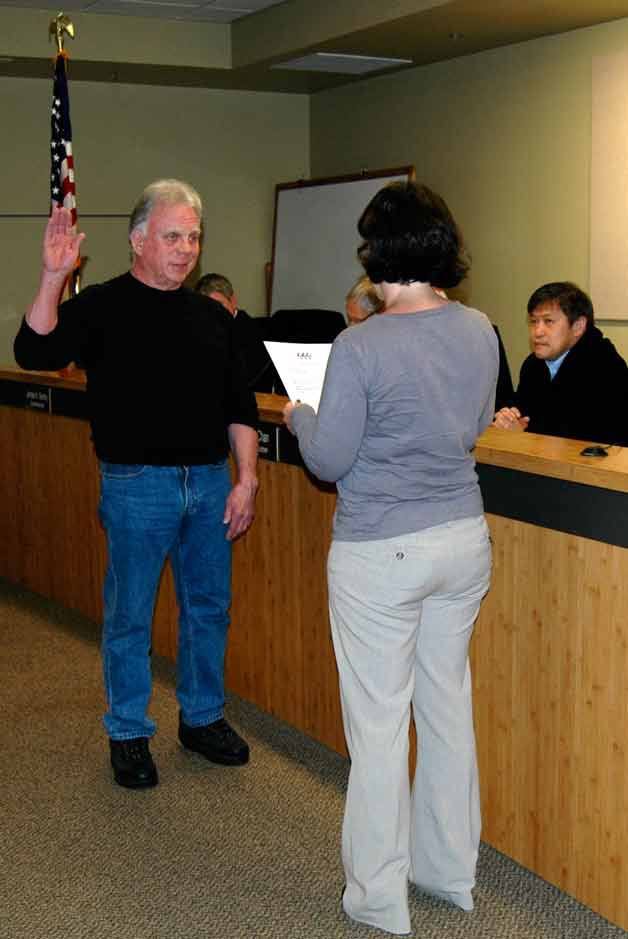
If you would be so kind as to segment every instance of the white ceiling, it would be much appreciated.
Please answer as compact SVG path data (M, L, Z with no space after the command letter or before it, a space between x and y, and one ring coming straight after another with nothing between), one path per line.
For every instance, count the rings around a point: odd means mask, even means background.
M273 6L279 5L287 0L66 0L61 4L56 0L0 0L0 6L28 9L40 9L58 12L61 5L65 13L77 13L127 15L165 19L222 23L229 23Z

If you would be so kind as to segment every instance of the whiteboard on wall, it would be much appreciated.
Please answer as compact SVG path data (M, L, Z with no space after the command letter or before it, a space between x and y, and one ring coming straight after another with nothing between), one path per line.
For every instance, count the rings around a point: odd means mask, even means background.
M592 58L592 130L590 216L590 291L597 317L601 319L628 320L628 52Z
M316 179L276 185L270 310L285 309L328 309L343 312L345 296L355 281L363 272L356 255L360 240L357 230L357 222L370 200L383 186L393 181L415 179L413 166L398 168L325 179Z

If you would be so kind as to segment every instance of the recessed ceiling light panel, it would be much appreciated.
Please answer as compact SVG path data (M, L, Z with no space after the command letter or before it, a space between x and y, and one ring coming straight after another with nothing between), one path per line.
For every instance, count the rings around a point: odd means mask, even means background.
M341 74L362 74L412 64L412 59L405 59L344 54L324 53L314 53L306 56L273 65L272 68L279 69L325 72Z

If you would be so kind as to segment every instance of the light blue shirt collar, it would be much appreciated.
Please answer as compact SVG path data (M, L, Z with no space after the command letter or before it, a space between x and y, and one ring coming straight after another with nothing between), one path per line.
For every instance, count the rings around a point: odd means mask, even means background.
M557 358L553 360L546 360L546 364L550 372L551 379L553 380L555 376L567 355L570 350L566 350L562 355Z

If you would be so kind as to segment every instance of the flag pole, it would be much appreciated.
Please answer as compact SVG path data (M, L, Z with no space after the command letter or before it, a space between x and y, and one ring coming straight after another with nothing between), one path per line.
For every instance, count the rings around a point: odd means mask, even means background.
M73 39L75 35L75 28L70 18L61 11L49 24L49 37L54 38L57 48L57 52L54 62L54 74L51 116L51 168L50 181L51 211L56 205L70 209L72 224L75 228L77 221L76 193L72 147L72 135L67 77L67 62L69 57L64 47L64 38L66 34ZM68 280L68 288L70 296L76 295L80 289L80 274L82 260L79 255L74 269Z

